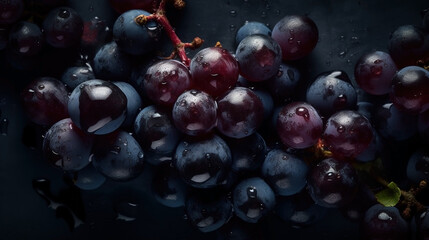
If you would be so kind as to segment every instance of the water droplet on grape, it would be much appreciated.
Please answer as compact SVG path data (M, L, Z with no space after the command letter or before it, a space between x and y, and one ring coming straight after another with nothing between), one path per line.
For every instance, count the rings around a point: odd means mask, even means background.
M254 199L257 197L257 191L255 187L251 186L252 187L248 187L247 190L247 194L249 198Z
M382 212L378 214L378 219L384 221L388 221L392 220L392 217L387 214L388 213Z
M304 107L298 107L298 109L297 107L295 111L296 113L296 114L302 117L306 120L309 120L310 117L308 109Z
M343 133L345 131L345 127L341 125L337 127L337 131L340 133Z

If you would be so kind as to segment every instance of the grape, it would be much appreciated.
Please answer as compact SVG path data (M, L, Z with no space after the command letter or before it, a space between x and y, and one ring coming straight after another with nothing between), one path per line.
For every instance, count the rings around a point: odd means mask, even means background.
M69 90L72 90L82 83L89 80L95 79L94 73L93 73L91 68L87 67L69 67L63 74L61 78L61 80L66 86Z
M313 200L320 206L331 208L335 208L344 206L350 203L356 195L358 188L358 177L356 172L350 164L344 161L340 161L333 158L329 158L320 162L310 170L308 178L308 186L309 192Z
M195 188L212 188L223 184L223 183L226 178L231 166L231 152L228 146L223 139L215 135L213 135L202 139L186 139L180 142L176 149L175 160L175 164L179 172L179 173L186 183Z
M417 184L424 180L424 181L429 182L429 151L426 149L420 148L415 151L408 160L407 169L406 171L408 179Z
M167 110L155 105L150 105L152 106L145 107L136 117L134 125L134 129L135 137L145 152L145 159L149 164L157 165L164 161L171 161L175 150L181 136L180 132L174 127L171 117L171 113Z
M236 216L246 222L253 223L258 222L261 218L269 213L274 207L276 202L274 192L265 181L257 177L249 178L242 181L236 186L233 192L233 205Z
M378 156L382 147L382 143L379 134L373 128L373 137L368 147L361 153L355 157L356 160L362 162L367 162L375 160Z
M152 192L158 202L165 206L174 208L181 207L185 205L185 200L187 196L187 187L180 177L177 171L174 167L172 161L164 161L158 166L154 174L152 181Z
M117 131L109 134L97 136L92 151L93 155L91 157L95 168L106 177L116 181L126 181L137 177L143 170L144 154L139 144L129 133L122 131Z
M260 98L250 89L241 87L236 87L229 91L223 96L218 99L217 128L221 133L229 137L236 138L242 138L253 134L262 123L264 116L264 109Z
M415 66L410 66L402 69L394 76L391 97L393 104L401 110L411 113L417 113L422 112L429 109L429 72L423 68Z
M264 24L260 22L253 22L255 21L250 22L246 21L244 25L239 28L236 34L235 41L237 46L245 37L256 34L261 34L269 36L271 36L271 30Z
M157 31L159 27L156 22L151 21L147 23L143 26L138 25L135 20L136 16L143 15L147 16L151 14L145 11L135 9L125 12L118 17L113 26L113 36L120 49L128 54L135 55L140 55L145 54L153 50L153 47L158 37Z
M356 64L354 72L355 78L357 83L362 89L370 94L377 95L381 95L389 93L391 90L392 81L393 77L397 71L396 65L392 59L389 54L381 51L375 51L366 54L361 57Z
M261 135L257 133L255 133L247 137L239 139L230 138L227 142L232 154L232 170L241 175L249 172L258 170L261 166L265 158L266 150L267 147L265 142Z
M0 21L0 25L9 25L17 21L21 16L23 12L24 8L24 4L23 0L9 0L7 1L3 1L0 6L1 8Z
M392 139L398 141L402 141L410 138L417 133L417 116L410 115L404 112L399 111L397 107L391 103L387 103L382 106L378 112L378 119L377 123L379 124L378 129L378 133L385 138Z
M313 20L306 16L292 15L285 17L278 22L276 24L273 29L272 36L274 40L278 42L281 48L282 55L283 61L295 60L300 59L308 55L315 47L317 43L318 39L318 30L316 25Z
M94 73L97 78L105 80L122 81L126 81L130 78L131 72L131 61L127 55L120 50L115 42L111 42L104 45L99 49L94 58L94 62L93 67Z
M426 210L426 211L416 216L417 228L417 239L420 240L427 240L429 237L429 210Z
M37 25L32 23L23 21L18 23L14 25L10 31L9 36L9 46L15 53L26 56L32 56L37 54L41 51L43 44L44 38L40 29Z
M348 110L344 110L332 115L327 121L323 135L323 138L329 150L336 156L340 158L350 158L355 157L364 151L368 147L372 140L373 136L373 130L369 121L363 116L357 112Z
M240 74L249 81L256 82L268 80L276 74L277 74L279 67L281 63L281 50L279 45L271 37L264 35L258 34L254 34L256 35L251 35L243 39L238 46L236 52L236 58L239 64Z
M301 78L299 71L295 68L286 64L282 63L279 68L278 73L268 80L269 88L270 93L277 102L282 103L293 95L296 88Z
M58 48L65 48L77 45L80 43L80 39L83 31L83 22L81 18L76 11L70 8L66 7L62 7L51 10L48 15L44 20L43 25L43 29L47 42L52 46Z
M125 95L127 99L127 104L126 117L122 125L122 127L131 129L133 126L137 115L141 109L142 104L142 100L137 91L129 84L125 82L113 82L113 84L120 88L120 89Z
M406 66L418 65L419 61L426 62L429 58L429 37L426 31L422 28L410 25L404 25L399 27L390 35L389 42L389 52L392 58L400 69Z
M279 198L276 206L274 212L283 220L290 223L293 227L297 228L306 227L315 223L320 220L325 216L327 212L327 208L317 205L310 196L307 191L304 190L292 196Z
M73 180L74 185L83 190L94 190L102 186L104 183L106 179L103 175L98 172L93 165L94 164L88 164L87 166L77 172L74 172L72 180Z
M366 211L375 204L377 203L377 201L373 192L366 186L362 184L361 184L357 193L353 200L348 204L341 208L340 209L340 210L345 217L353 221L357 221L361 222L364 217Z
M357 101L357 96L356 92L354 88L349 82L350 81L348 76L345 72L341 71L333 71L320 74L307 90L306 97L306 101L319 111L323 116L329 116L338 111L346 109L351 109L355 108Z
M121 90L121 89L112 83L106 81L94 79L84 82L76 87L71 94L68 104L68 110L73 121L78 127L86 132L96 134L105 134L110 133L119 128L126 118L127 102L126 95Z
M203 91L214 97L222 95L229 89L236 84L239 74L239 70L237 60L226 50L220 47L211 47L209 48L205 48L198 52L192 59L190 65L190 70L196 89Z
M366 211L364 219L361 226L361 232L363 239L374 240L378 239L393 240L402 240L409 239L408 232L408 224L401 216L397 208L393 207L387 207L377 204L370 208Z
M63 119L68 117L67 105L68 101L68 95L66 87L58 79L47 77L42 77L34 80L28 84L21 94L25 111L30 119L32 121L37 124L49 126Z
M306 163L302 160L293 155L287 153L281 150L277 149L273 149L268 153L262 166L262 175L267 182L273 187L274 192L281 196L288 196L293 195L299 192L306 186L307 182L307 178L308 168Z
M110 5L119 13L121 13L134 9L142 9L148 11L152 11L154 4L153 5L154 0L109 0Z
M307 148L317 143L322 134L323 130L323 122L316 110L310 105L306 103L302 102L295 102L289 104L282 108L278 115L277 126L277 131L282 143L293 148L299 148L297 149Z
M90 157L93 138L85 133L75 126L70 118L66 118L54 124L45 135L43 143L43 150L45 158L53 165L66 171L78 171L84 168L90 163L89 158Z
M217 109L217 105L213 98L204 92L199 91L195 90L189 90L180 95L175 103L173 107L172 113L173 121L176 127L182 132L186 134L194 136L198 136L203 135L209 132L215 127L216 123Z
M172 106L180 95L187 90L191 88L192 84L190 72L186 66L180 62L176 60L165 60L157 63L148 68L143 81L145 90L148 98L149 98L157 104L168 106Z
M187 199L185 207L185 211L192 225L202 232L211 232L217 230L225 224L230 218L232 214L232 206L230 201L224 196L211 196L214 194L205 194L201 193L192 195Z

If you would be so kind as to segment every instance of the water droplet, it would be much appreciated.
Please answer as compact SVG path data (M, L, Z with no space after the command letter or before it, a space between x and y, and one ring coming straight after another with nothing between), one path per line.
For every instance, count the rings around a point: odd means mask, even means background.
M64 9L58 13L58 16L62 18L68 18L70 16L70 12L67 10Z
M391 216L389 216L386 212L382 212L378 214L378 219L384 221L389 221L393 219Z
M373 63L375 64L379 64L383 61L380 59L376 59L376 61L375 59Z
M187 214L184 214L183 217L184 220L188 220L188 218Z
M121 147L119 146L114 146L112 150L110 152L117 155L118 154L120 153L121 149Z
M237 15L237 11L235 10L231 10L230 13L231 16L235 17Z
M290 37L288 40L289 43L292 44L294 39L293 37Z
M235 31L236 27L234 24L231 24L230 26L230 30L231 32Z
M39 91L40 90L42 90L46 87L42 84L38 86Z
M334 108L338 110L340 109L344 109L347 105L347 96L343 94L341 94L335 99L334 104Z
M288 158L288 156L287 155L283 155L282 158L283 160L287 160Z
M248 187L247 190L247 194L249 198L254 199L257 197L257 191L255 187L251 186L252 187Z
M343 133L345 131L345 127L341 125L337 127L337 131L340 133Z
M264 18L267 16L265 11L261 12L261 17Z
M144 153L143 152L139 152L138 154L138 158L141 159L144 157Z
M345 51L341 51L338 56L342 58L344 58L345 57L347 52Z
M297 107L295 111L296 113L296 114L302 117L304 117L305 120L309 120L310 117L308 109L304 107L298 107L298 109Z

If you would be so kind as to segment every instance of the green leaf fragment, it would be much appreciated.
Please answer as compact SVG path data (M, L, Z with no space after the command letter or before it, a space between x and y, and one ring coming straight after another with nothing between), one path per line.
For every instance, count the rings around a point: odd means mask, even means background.
M374 195L379 203L387 207L392 207L396 205L399 201L401 196L401 192L399 187L393 182L390 182L387 186L387 188L381 191Z

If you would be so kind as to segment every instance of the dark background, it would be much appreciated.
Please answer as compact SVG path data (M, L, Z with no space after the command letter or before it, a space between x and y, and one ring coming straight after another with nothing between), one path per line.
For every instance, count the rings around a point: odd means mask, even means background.
M32 186L32 180L43 178L51 180L52 195L63 195L67 185L63 181L62 172L48 165L43 159L39 150L26 147L22 141L23 131L28 122L19 103L18 94L22 85L30 80L31 75L11 69L2 63L0 67L0 99L1 119L7 119L9 123L6 132L0 136L0 239L172 239L213 239L215 234L202 234L193 229L184 218L183 210L166 208L156 202L150 195L149 181L150 177L149 166L139 178L127 183L119 183L108 181L98 190L74 192L72 201L82 204L85 212L85 223L71 231L66 221L49 208L46 201L36 193ZM268 24L271 28L284 16L290 14L305 14L314 20L319 30L319 43L311 55L299 62L304 76L303 81L311 81L320 72L331 70L344 70L352 79L354 65L359 57L364 53L371 50L387 51L387 42L390 34L397 26L408 24L421 25L421 10L429 6L427 0L377 0L307 0L293 1L271 0L186 0L187 7L179 12L169 13L170 20L183 41L190 41L197 35L205 40L203 47L212 46L219 40L227 50L235 51L235 32L246 21L258 21ZM259 224L267 239L358 239L358 225L345 219L335 210L331 210L324 219L312 227L302 230L292 229L273 216L267 218ZM116 16L107 4L107 0L76 0L69 2L87 19L95 15L112 23ZM128 201L138 204L132 210L137 212L130 214L137 218L133 221L116 220L118 212L130 210L122 208Z

